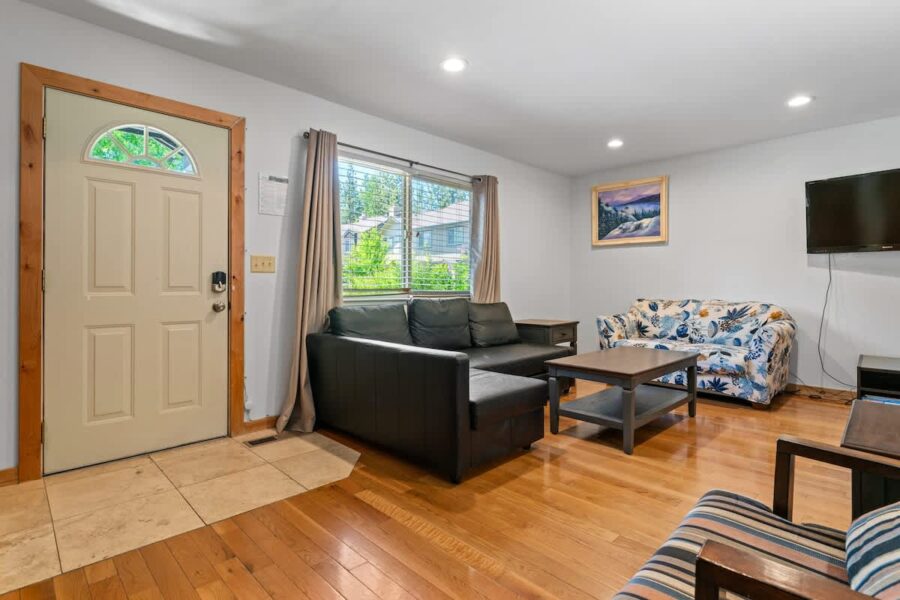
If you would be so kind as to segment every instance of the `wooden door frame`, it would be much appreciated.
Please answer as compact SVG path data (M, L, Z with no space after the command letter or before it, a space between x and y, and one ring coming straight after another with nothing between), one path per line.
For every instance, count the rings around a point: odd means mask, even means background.
M28 64L20 63L20 169L19 189L20 211L19 247L19 376L19 442L18 479L22 481L42 478L43 345L44 152L44 91L50 88L186 119L228 129L230 144L229 184L229 267L231 275L228 347L228 431L231 436L269 425L270 419L245 423L244 418L244 193L245 119L240 117Z

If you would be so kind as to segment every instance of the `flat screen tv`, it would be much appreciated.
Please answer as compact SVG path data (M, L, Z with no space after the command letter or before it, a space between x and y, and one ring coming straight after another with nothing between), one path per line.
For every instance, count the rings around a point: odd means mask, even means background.
M806 182L807 253L829 253L900 250L900 169Z

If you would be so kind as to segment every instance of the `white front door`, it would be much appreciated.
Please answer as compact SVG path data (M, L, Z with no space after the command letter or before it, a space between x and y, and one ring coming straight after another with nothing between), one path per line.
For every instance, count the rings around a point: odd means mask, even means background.
M44 473L51 473L224 435L227 431L227 355L228 331L227 290L211 286L213 272L223 272L228 282L228 188L229 138L225 129L48 88L46 95L44 402Z

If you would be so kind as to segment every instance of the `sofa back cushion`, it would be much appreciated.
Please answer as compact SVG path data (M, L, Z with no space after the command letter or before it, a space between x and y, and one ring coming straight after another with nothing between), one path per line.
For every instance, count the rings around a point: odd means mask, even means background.
M343 306L334 308L329 311L329 331L336 335L369 339L409 345L413 343L404 306L400 304L351 307Z
M846 542L846 564L851 586L855 591L878 598L900 598L900 502L863 514L853 521L847 533Z
M710 343L734 346L744 346L748 345L760 327L768 322L789 318L786 312L781 308L771 304L756 302L746 302L736 303L715 300L702 302L696 316L688 322L690 342L695 343Z
M686 324L689 319L693 318L702 301L690 299L681 300L661 299L638 299L633 304L628 312L634 332L639 337L688 341L688 330Z
M468 314L470 332L473 346L478 347L488 347L521 342L516 326L506 303L499 302L497 303L469 303Z
M746 346L756 333L759 327L769 322L792 318L785 310L773 304L754 302L731 302L719 300L704 300L690 299L676 300L654 299L639 299L633 304L628 313L636 334L641 337L664 339L701 344L707 343L737 346Z
M414 345L438 349L453 350L471 347L471 338L469 326L469 301L463 298L452 298L448 299L413 299L408 306L410 331Z

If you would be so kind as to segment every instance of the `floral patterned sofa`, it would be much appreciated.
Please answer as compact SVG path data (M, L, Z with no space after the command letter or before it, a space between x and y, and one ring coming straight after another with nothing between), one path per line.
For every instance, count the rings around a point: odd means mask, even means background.
M698 362L698 389L705 392L722 394L765 405L788 384L789 358L796 328L795 322L787 311L775 305L757 302L729 302L718 300L659 300L637 299L625 314L597 317L600 347L604 349L620 346L630 346L699 352L701 356ZM666 384L685 385L685 373L676 371L655 381Z

